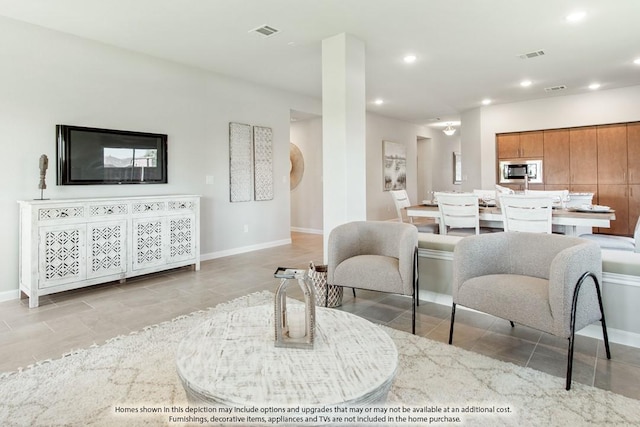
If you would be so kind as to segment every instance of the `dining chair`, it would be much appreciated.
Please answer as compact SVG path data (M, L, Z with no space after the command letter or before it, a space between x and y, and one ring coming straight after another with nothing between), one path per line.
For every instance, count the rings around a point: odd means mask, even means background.
M501 195L500 200L503 222L504 231L512 231L542 233L552 234L552 215L553 199L549 197L542 197L526 195Z
M635 252L640 252L640 245L638 244L640 241L640 216L636 224L633 237L598 234L583 234L579 237L586 239L596 242L599 245L601 249L608 249Z
M418 220L413 217L406 215L405 208L412 206L406 190L392 190L390 193L394 202L399 222L404 222L412 224L417 228L419 232L439 234L439 227L438 223L424 219Z
M478 196L473 193L456 193L436 192L435 195L438 205L440 213L440 234L446 234L464 236L481 233L481 228L479 222L479 205Z
M496 204L497 190L488 190L474 189L473 192L478 198L483 203L487 205L491 205Z
M525 190L525 195L544 197L551 197L553 201L555 207L565 207L567 202L569 199L569 190L530 190Z

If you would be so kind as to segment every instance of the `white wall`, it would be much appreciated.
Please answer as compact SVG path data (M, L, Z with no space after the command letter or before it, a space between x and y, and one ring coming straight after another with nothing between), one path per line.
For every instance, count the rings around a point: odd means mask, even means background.
M453 152L461 152L461 132L457 131L454 135L450 136L445 135L440 129L435 129L433 133L432 145L433 165L433 170L432 174L433 178L432 187L432 191L461 191L462 185L453 183ZM462 159L462 167L464 172L465 165L473 160L466 157L463 152Z
M292 230L322 234L323 227L323 195L322 176L323 172L322 135L322 118L314 118L314 119L299 121L291 123L291 142L297 145L304 157L304 174L300 183L291 193L291 226Z
M482 117L480 108L465 112L461 116L461 121L463 125L460 130L460 143L462 156L462 176L463 174L462 190L468 192L477 189L494 189L494 183L483 186L480 178L483 164L488 162L493 164L495 155L495 150L484 150L482 145L478 142L482 127Z
M417 140L417 159L418 163L417 170L417 195L415 199L415 203L431 198L430 192L433 186L433 170L434 166L433 157L433 148L432 139L419 137Z
M390 195L383 190L383 164L382 160L383 148L383 141L389 141L405 145L407 156L407 191L412 202L417 204L417 137L423 137L430 138L439 131L371 113L367 113L366 139L367 147L367 220L387 220L396 217L395 207Z
M407 190L412 201L418 203L417 194L417 141L418 137L439 138L439 131L371 113L367 113L367 160L366 164L367 176L367 220L387 220L396 217L394 204L388 192L383 191L382 164L382 141L386 140L404 144L407 148ZM322 199L318 196L322 189L322 128L321 124L322 118L291 123L291 139L301 150L305 159L305 173L301 183L291 194L292 215L291 213L292 228L317 232L322 231ZM424 159L430 164L431 159ZM447 167L451 167L448 161Z
M50 160L45 198L66 198L187 193L202 195L201 250L205 257L213 257L284 242L290 239L289 144L290 109L320 114L321 101L258 86L210 73L0 17L0 39L8 42L0 44L0 126L2 155L0 208L4 214L0 228L0 255L3 277L0 287L0 298L18 295L18 200L38 198L38 160L41 154L47 154ZM169 183L164 185L55 186L55 124L65 124L162 133L168 134ZM230 121L272 127L274 137L274 201L229 203L228 125ZM206 175L214 176L214 185L205 185ZM248 233L243 232L245 223L250 228Z

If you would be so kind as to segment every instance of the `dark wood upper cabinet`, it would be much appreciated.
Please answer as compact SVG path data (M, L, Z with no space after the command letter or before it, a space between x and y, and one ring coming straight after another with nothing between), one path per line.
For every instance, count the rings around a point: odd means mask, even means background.
M571 177L571 185L594 184L598 184L598 156L596 126L588 127L573 128L569 130L570 150L569 166Z
M496 135L497 157L500 159L528 158L540 158L544 155L543 150L543 131L534 131L532 132L526 132L503 134Z
M628 173L628 184L640 184L640 123L627 123L627 145L628 155L627 159Z
M536 131L532 132L524 132L520 134L520 157L533 158L541 158L544 154L544 150L543 146L544 144L543 135L543 131Z
M498 159L510 158L515 158L519 157L520 143L520 137L518 133L513 134L501 134L496 136Z
M627 184L627 128L626 124L617 124L613 125L597 126L598 165L598 185L617 184Z
M568 161L570 157L570 150L569 129L545 130L543 133L544 144L543 179L546 186L553 185L564 185L564 188L568 188L570 183L570 171L568 165Z

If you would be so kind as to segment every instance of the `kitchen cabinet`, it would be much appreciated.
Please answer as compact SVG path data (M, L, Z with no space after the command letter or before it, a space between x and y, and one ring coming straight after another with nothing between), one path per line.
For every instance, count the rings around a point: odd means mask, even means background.
M640 184L640 123L629 123L627 126L627 156L628 178L628 184Z
M597 172L598 185L627 184L627 174L628 170L627 161L627 129L626 124L617 124L613 125L597 126L597 157L598 161Z
M543 144L544 144L543 133L542 131L535 131L533 132L526 132L520 133L520 157L535 158L540 158L544 155Z
M129 277L190 265L198 269L200 264L199 247L199 196L188 195L50 200L30 200L20 201L19 279L21 291L29 297L29 307L38 307L40 296L112 281L124 281Z
M543 149L543 131L534 131L532 132L524 132L504 134L500 134L496 136L497 153L499 159L530 158L542 158L544 154Z
M629 187L629 195L628 230L628 235L633 235L634 233L636 224L640 215L640 184L630 184ZM617 218L617 212L616 215Z
M598 153L596 127L592 126L589 127L582 127L569 129L569 136L570 150L569 157L570 183L573 185L594 184L598 184Z
M496 136L496 140L498 156L499 159L511 158L515 158L519 157L520 147L520 138L518 133L511 134L501 134Z
M543 190L559 190L568 189L572 192L584 193L589 192L594 193L593 204L608 205L616 211L616 218L610 229L600 229L599 232L617 235L632 235L640 213L640 122L590 126L563 129L551 129L533 132L518 132L497 135L498 161L505 158L516 159L524 156L543 159ZM542 156L535 156L532 147L542 147ZM522 190L522 184L506 185L516 190ZM539 142L540 134L543 141Z
M598 204L608 206L615 210L616 219L611 222L611 228L600 228L599 232L604 234L625 235L629 235L629 189L627 185L617 184L598 184Z
M627 160L628 170L629 194L629 233L631 236L634 232L636 224L640 215L640 123L627 123L627 144L628 156Z
M543 132L544 145L543 178L545 188L550 190L549 186L560 185L563 189L567 189L570 182L570 171L567 165L570 154L570 142L568 129L559 129L557 130L548 130Z

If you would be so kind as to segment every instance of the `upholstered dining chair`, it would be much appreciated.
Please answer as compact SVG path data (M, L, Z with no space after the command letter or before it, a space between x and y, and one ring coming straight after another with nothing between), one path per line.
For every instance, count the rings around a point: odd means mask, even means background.
M415 319L418 281L417 260L418 229L410 224L385 221L354 221L337 226L330 233L328 241L327 284L403 295L412 297L412 333L415 333Z
M601 252L597 244L580 238L549 234L519 232L504 232L469 237L461 240L454 248L452 290L453 299L449 340L451 345L453 337L456 306L460 305L511 321L514 327L514 322L569 340L566 380L566 389L570 390L575 332L597 321L601 320L607 358L611 358L600 289L602 270Z
M633 237L598 234L582 234L580 237L596 242L600 247L602 249L608 249L635 252L640 252L640 233L640 216L636 224Z
M439 234L439 224L432 221L423 220L408 216L406 214L405 208L411 206L411 203L408 194L406 190L393 190L388 193L390 193L394 202L399 222L407 222L412 224L417 227L419 232Z
M519 231L545 233L552 234L552 217L553 199L549 197L543 197L524 195L500 195L500 202L503 219L503 223L504 231Z

